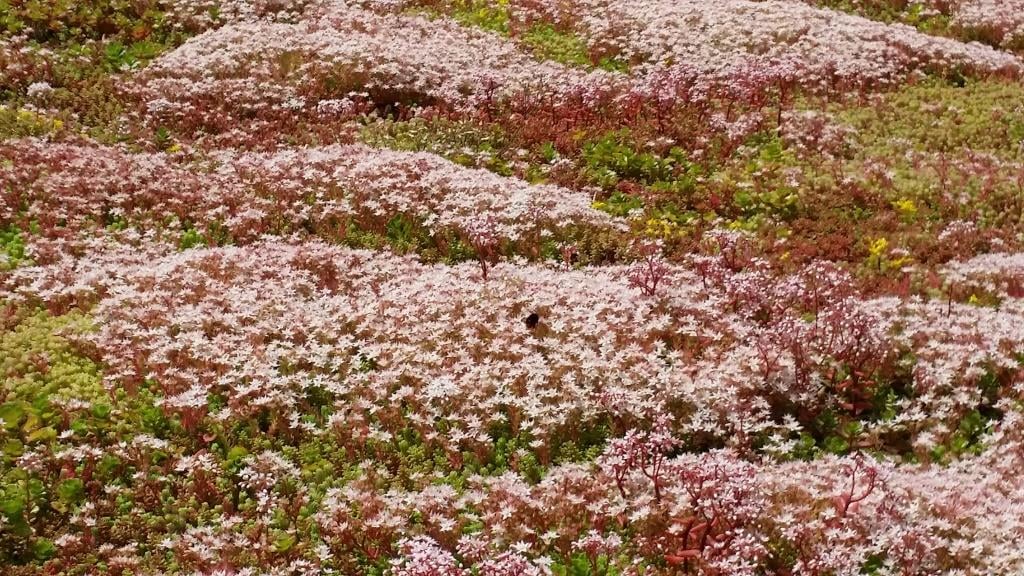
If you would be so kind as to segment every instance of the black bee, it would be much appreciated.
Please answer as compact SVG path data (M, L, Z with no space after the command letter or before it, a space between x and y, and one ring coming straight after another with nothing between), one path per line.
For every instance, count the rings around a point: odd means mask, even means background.
M528 329L532 329L536 328L540 320L540 316L536 313L532 313L524 319L524 321Z

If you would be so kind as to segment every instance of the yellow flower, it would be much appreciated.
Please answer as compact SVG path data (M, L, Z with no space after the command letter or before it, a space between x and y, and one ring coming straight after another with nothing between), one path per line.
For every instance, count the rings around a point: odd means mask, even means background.
M652 237L657 237L665 239L670 239L677 231L678 226L674 223L668 220L654 218L650 218L645 223L645 235Z
M869 255L867 259L867 265L876 269L881 272L886 261L885 256L888 250L889 244L886 238L882 237L870 241L869 246Z
M892 206L900 215L904 219L910 219L916 216L918 209L914 200L902 198L892 202Z
M888 242L886 238L882 237L875 240L871 241L869 248L869 253L872 258L879 258L884 255L888 248Z
M903 256L890 260L887 265L892 269L900 269L907 265L912 263L913 259L908 256Z

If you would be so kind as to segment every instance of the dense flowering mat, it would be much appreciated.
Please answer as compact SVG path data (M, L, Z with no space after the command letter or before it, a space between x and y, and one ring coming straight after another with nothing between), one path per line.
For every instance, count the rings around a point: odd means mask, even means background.
M1015 0L364 0L0 0L0 574L501 576L1016 575L1024 571L1024 4Z

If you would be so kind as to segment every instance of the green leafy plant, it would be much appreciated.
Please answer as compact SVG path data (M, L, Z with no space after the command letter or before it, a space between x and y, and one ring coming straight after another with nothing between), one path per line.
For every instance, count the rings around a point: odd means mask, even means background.
M591 179L603 187L608 188L614 187L621 179L629 179L646 184L653 184L672 180L677 169L686 169L688 165L685 154L681 149L675 148L666 157L652 153L639 151L629 142L631 134L627 131L616 131L583 145L582 158L585 163L587 172Z

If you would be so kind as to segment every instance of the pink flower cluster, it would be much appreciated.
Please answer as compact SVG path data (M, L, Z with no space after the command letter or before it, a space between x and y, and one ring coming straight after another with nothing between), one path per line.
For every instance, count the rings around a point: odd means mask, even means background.
M0 176L0 219L34 221L50 235L74 235L119 221L131 226L164 227L173 238L188 226L221 225L235 242L250 241L264 234L314 232L326 237L343 238L350 225L365 231L383 231L390 220L400 214L434 231L452 230L467 233L480 218L491 218L496 239L512 241L531 239L538 242L542 233L570 226L618 227L611 217L590 207L590 197L551 185L534 185L481 170L464 168L432 154L388 151L357 145L283 149L262 153L225 150L191 158L158 153L130 153L121 149L85 142L64 144L28 139L0 144L0 160L14 165Z
M1017 75L1021 63L1009 53L785 0L515 0L458 5L473 18L509 17L510 38L401 9L449 4L395 0L190 0L166 5L168 23L198 34L138 72L103 78L125 92L125 144L108 144L46 126L0 143L0 364L9 381L0 391L0 556L46 572L72 573L100 565L112 573L278 574L375 573L397 576L701 575L1024 574L1024 356L1024 255L1013 252L1024 167L995 135L968 153L908 151L900 164L856 150L862 136L830 113L839 89L864 96L918 74ZM37 119L20 106L76 96L50 84L49 53L18 39L0 40L0 77L19 109L0 108L11 127ZM466 167L432 153L387 150L356 143L357 135L398 126L448 151L482 133L502 135L496 156L524 180ZM630 73L595 71L537 59L524 49L524 31L589 55L629 60ZM871 222L836 260L788 257L793 237L813 245L833 222L849 228ZM989 1L949 5L963 27L1014 20ZM926 266L889 246L902 233L935 236ZM848 185L858 196L819 219L804 204ZM913 175L921 184L904 195L894 182ZM465 156L490 156L490 140Z
M138 78L137 96L146 104L152 120L224 130L253 128L247 124L268 122L277 117L293 117L325 110L324 102L339 102L364 95L375 103L403 105L437 103L457 107L480 107L519 90L554 92L575 84L607 81L609 74L585 72L527 56L511 42L488 32L470 30L449 20L400 15L380 15L340 2L309 11L298 23L250 22L227 25L196 37L152 64Z
M891 573L920 574L956 570L1011 573L1024 567L1014 542L1024 527L1016 512L1024 501L1024 485L998 471L1021 463L1019 438L1008 453L971 458L950 467L910 465L898 466L861 457L826 458L813 463L753 464L728 451L668 458L654 480L636 467L613 473L614 456L593 466L567 465L554 468L544 480L532 486L514 472L493 478L475 478L463 497L439 485L389 491L385 496L374 486L388 477L384 469L371 470L343 491L331 493L319 518L329 546L338 557L373 546L410 531L404 519L414 515L424 519L415 536L401 542L394 565L398 574L450 576L475 567L483 574L541 574L548 554L578 550L595 559L603 557L628 574L637 574L636 566L617 554L622 549L614 530L627 526L638 542L632 553L662 560L668 568L649 568L644 573L670 574L672 567L712 575L761 574L767 558L778 555L780 541L793 543L786 551L796 574L855 574L874 557ZM466 535L463 529L478 518L485 529ZM511 541L518 553L499 553ZM499 570L514 563L520 571ZM465 565L452 558L457 551Z
M976 34L982 34L1003 45L1012 45L1024 39L1024 3L1019 0L963 0L954 4L952 23L957 27Z
M296 21L309 5L315 3L308 0L186 0L174 1L162 0L157 3L165 11L164 17L171 26L188 30L203 30L226 24L259 20Z
M147 379L160 384L164 408L189 423L204 418L211 393L226 402L214 419L239 421L265 414L275 419L274 430L333 430L359 450L413 426L425 441L458 457L460 450L487 450L489 428L500 424L546 442L582 423L610 422L619 431L671 408L676 430L746 450L767 438L783 454L823 410L859 415L877 402L877 380L895 380L904 369L913 393L901 398L894 417L864 424L863 434L850 440L885 449L892 434L904 434L921 454L949 440L961 418L987 399L978 384L987 374L1004 383L1000 397L1017 397L1024 305L1009 299L998 309L951 302L860 298L844 272L819 264L790 277L778 277L756 262L739 262L735 240L724 240L719 255L697 257L693 268L674 266L670 285L637 285L628 266L572 272L556 267L499 263L484 277L476 265L427 266L406 258L336 248L319 242L260 241L250 246L185 251L146 241L123 245L100 236L87 243L88 261L40 243L34 255L41 265L14 270L8 288L22 300L42 302L57 314L74 306L93 309L101 329L89 339L102 355L110 388L136 389ZM308 392L317 387L334 396L336 412L329 423L306 422Z
M985 46L930 36L903 25L889 25L788 0L761 2L734 0L716 2L644 0L578 0L574 5L578 26L586 35L594 49L642 62L683 64L716 70L734 67L753 57L777 60L795 60L804 66L805 84L855 86L892 84L914 70L963 68L982 73L1019 73L1022 64L1014 57Z

